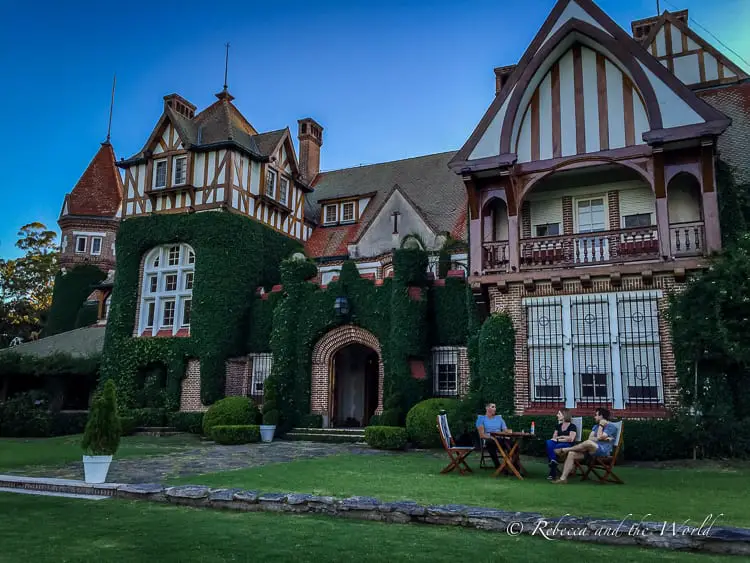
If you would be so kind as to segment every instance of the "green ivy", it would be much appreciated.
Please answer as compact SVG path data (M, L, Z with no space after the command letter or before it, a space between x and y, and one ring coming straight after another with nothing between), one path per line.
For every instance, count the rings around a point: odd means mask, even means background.
M432 344L442 346L465 345L467 341L469 325L467 302L466 283L462 278L447 278L444 286L434 286L430 289L428 319L429 337Z
M490 401L496 403L498 412L514 413L514 370L515 348L515 332L510 317L506 314L493 314L483 323L479 337L479 363L477 392L481 398L480 405Z
M266 401L273 400L281 412L280 432L285 431L299 423L309 412L313 346L329 331L340 325L351 323L372 333L379 340L384 368L384 402L387 410L396 412L401 423L410 405L429 395L430 379L419 381L412 379L409 359L424 360L429 375L429 347L441 344L466 345L466 326L444 333L445 342L435 341L435 334L425 326L430 322L429 311L443 319L451 318L450 309L457 308L452 318L455 324L463 324L467 314L467 305L456 295L467 296L464 280L452 280L437 292L426 289L426 253L404 248L396 251L394 258L396 278L387 278L380 286L361 277L353 261L344 262L338 280L321 289L307 280L316 273L314 263L288 260L282 264L283 291L273 309L273 325L269 346L275 357L271 375L266 383ZM336 297L346 297L351 311L345 316L337 316L334 307ZM410 298L407 280L421 281L422 296L418 302ZM264 349L264 342L260 339L252 341L256 350Z
M225 212L207 212L183 215L157 215L128 219L121 224L117 238L117 273L109 314L102 367L103 379L114 378L118 386L118 400L126 407L133 407L136 391L136 376L140 367L160 362L167 368L167 408L174 411L179 407L180 385L188 358L199 358L201 369L201 400L208 405L224 396L225 360L247 349L251 305L257 286L270 286L280 281L278 265L281 259L301 249L298 243L248 218ZM134 338L139 276L142 257L155 246L171 243L187 243L194 249L196 257L191 334L190 338Z
M95 289L95 285L104 280L107 275L97 267L89 264L75 267L64 274L60 271L56 276L54 285L53 296L47 323L44 329L44 335L49 336L77 328L77 322L80 309L86 299ZM93 322L97 322L95 317Z
M266 299L261 299L259 295L252 301L247 327L248 335L246 348L248 353L262 353L270 351L270 341L273 324L274 309L281 299L282 292L274 292L269 294Z

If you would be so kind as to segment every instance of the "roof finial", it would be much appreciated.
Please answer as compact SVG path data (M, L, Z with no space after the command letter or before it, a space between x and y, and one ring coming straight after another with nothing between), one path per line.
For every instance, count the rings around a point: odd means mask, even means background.
M657 10L657 16L660 15L661 15L660 4L660 0L656 0Z
M107 144L110 143L111 129L114 100L116 81L116 72L113 76L113 83L111 97L111 102L110 107L108 127L106 141Z
M224 81L223 90L225 93L228 89L227 81L228 67L228 60L230 43L228 41L225 45L226 49L225 64L225 68Z

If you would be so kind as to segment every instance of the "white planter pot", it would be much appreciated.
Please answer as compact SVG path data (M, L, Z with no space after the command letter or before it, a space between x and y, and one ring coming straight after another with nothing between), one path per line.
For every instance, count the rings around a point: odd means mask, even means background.
M85 476L85 483L105 483L107 475L113 456L91 456L83 455L83 459Z
M260 425L260 429L261 439L262 442L272 442L275 431L276 425Z

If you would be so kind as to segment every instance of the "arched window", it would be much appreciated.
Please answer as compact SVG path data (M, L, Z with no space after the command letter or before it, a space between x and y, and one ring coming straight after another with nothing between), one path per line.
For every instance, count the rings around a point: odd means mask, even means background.
M193 283L195 264L195 253L188 244L172 244L154 248L148 254L144 262L140 302L139 329L138 333L155 335L162 331L169 331L174 335L181 329L189 329L191 316Z

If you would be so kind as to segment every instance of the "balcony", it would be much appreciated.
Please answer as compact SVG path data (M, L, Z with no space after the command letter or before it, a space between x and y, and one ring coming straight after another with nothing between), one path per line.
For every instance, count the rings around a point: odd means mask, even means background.
M519 240L519 270L530 270L552 268L566 268L654 260L661 259L661 250L656 226L643 227L554 236L525 238ZM671 258L702 256L705 252L704 222L700 221L669 225ZM483 242L483 270L485 274L511 272L510 241Z

